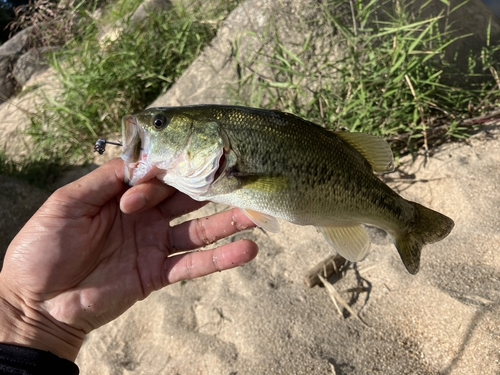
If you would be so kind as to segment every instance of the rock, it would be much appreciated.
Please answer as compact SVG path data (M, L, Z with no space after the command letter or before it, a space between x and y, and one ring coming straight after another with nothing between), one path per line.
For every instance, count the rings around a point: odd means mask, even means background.
M166 11L172 7L171 1L167 0L147 0L142 2L130 19L130 23L131 25L142 21L148 17L148 15L154 12L161 12Z
M8 55L6 56L0 56L0 104L9 99L14 92L16 87L15 82L12 78L10 73L12 68L13 63L15 59L13 56Z
M22 227L36 211L48 197L49 193L18 180L0 175L0 208L0 261L3 265L3 260L6 249L11 241Z
M130 19L125 18L126 22L121 20L114 24L105 26L100 32L98 38L104 49L106 45L113 42L118 39L125 29L132 29L142 22L143 20L147 19L148 15L154 12L163 12L172 8L172 3L168 0L144 0L130 17Z
M30 39L31 35L32 27L27 27L29 28L24 29L16 34L6 42L0 46L0 56L10 56L21 55L29 46Z
M23 30L16 34L9 40L0 46L0 104L5 101L13 95L17 86L16 82L11 73L12 70L18 58L28 47L32 27Z
M484 0L484 2L499 18L500 16L500 2L499 2L496 0Z
M261 61L253 61L259 52L272 54L277 42L276 34L280 40L290 51L298 51L308 37L312 37L313 43L322 44L321 48L331 51L328 59L338 59L344 52L337 46L338 36L332 35L331 31L307 21L318 17L321 8L313 1L289 2L279 2L268 0L249 0L240 4L227 18L219 29L217 35L172 87L169 91L152 103L150 107L161 106L175 106L207 103L226 104L234 102L234 91L237 84L250 70L266 75L266 61L260 56Z
M54 52L58 48L52 47L42 47L38 48L33 48L28 51L19 57L16 62L12 71L12 75L20 86L24 86L28 81L34 74L39 73L45 70L49 67L49 63L47 59L50 53Z
M0 105L0 140L0 148L5 155L11 160L15 162L20 162L35 146L29 135L25 132L31 124L30 116L35 113L35 109L41 105L45 97L56 98L61 92L62 88L54 70L50 68L39 74L35 75L26 83L25 90L22 94L11 98L6 102Z

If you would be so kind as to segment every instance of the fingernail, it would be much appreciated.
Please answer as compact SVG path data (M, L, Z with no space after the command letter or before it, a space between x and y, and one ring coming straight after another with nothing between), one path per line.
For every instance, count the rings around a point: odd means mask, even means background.
M120 203L120 207L121 211L127 214L135 213L145 208L147 204L147 201L144 195L139 193L135 193L137 194L132 194L126 195L121 199Z

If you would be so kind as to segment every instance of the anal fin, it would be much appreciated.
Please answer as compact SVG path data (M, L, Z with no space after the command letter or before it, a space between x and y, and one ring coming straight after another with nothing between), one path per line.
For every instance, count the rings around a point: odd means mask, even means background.
M279 224L276 218L272 216L255 211L246 209L240 209L244 214L258 226L267 231L272 233L276 233L280 232Z
M322 233L327 241L338 253L349 261L356 262L363 260L368 255L370 242L369 237L365 229L360 224L355 226L345 227L317 227L318 231Z

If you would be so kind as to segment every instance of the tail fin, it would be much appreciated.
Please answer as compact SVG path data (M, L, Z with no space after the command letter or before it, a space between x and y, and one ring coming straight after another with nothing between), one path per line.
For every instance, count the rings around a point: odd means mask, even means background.
M408 272L415 275L419 270L421 250L424 245L436 242L445 238L451 231L454 226L453 220L448 217L414 202L409 202L415 207L415 213L414 226L407 231L403 236L396 238L395 243L401 258Z

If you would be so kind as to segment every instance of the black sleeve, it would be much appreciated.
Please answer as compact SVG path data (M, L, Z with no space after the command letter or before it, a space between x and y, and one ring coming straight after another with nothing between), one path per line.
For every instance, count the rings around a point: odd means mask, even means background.
M61 358L49 352L36 349L0 343L0 374L4 375L79 375L79 370L76 364L66 359Z

